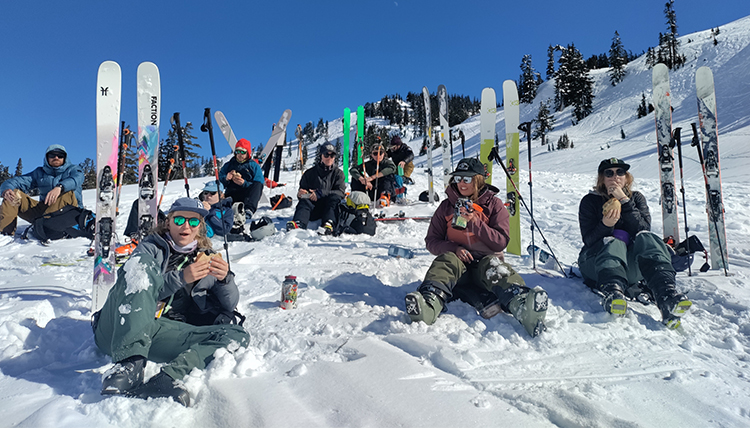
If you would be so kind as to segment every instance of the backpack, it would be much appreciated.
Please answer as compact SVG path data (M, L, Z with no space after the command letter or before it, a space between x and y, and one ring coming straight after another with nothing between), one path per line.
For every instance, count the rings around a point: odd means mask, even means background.
M30 229L33 236L43 242L62 239L82 237L90 239L94 239L95 231L95 214L90 210L70 205L67 205L57 211L43 215L32 222L32 225L23 233L26 238Z
M676 272L680 272L685 270L692 265L695 252L704 252L704 257L707 261L707 251L699 239L694 235L692 235L680 243L673 248L671 245L666 245L670 253L672 265ZM706 272L709 268L707 262L700 268L701 272Z
M354 234L366 234L374 237L376 230L376 222L369 209L369 197L362 192L355 191L348 196L345 201L338 205L335 210L336 218L333 235L338 236L343 233Z
M293 205L293 201L291 197L282 194L280 195L274 196L270 198L270 203L272 207L272 210L282 209L291 207Z

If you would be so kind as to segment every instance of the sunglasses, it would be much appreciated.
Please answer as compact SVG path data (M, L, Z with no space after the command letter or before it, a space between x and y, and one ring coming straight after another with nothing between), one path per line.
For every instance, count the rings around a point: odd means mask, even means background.
M625 176L627 172L623 169L622 168L618 168L615 172L611 169L607 169L603 171L604 176L608 178L611 178L615 176L615 174L618 176Z
M384 152L380 151L376 151L378 152L372 152L371 154L373 157L378 156L384 155Z
M213 196L217 194L217 192L213 191L203 191L203 194L209 196Z
M453 181L453 182L458 184L459 183L462 181L467 184L468 184L472 183L473 179L473 177L471 176L454 176Z
M247 154L247 151L245 150L235 150L235 154L239 154L243 155Z
M65 159L65 155L64 154L56 153L48 153L47 156L48 159L53 159L57 158L60 159Z
M172 218L175 225L180 226L184 225L186 221L191 228L195 228L199 226L201 221L201 219L197 217L189 218L187 218L183 216L176 216Z
M331 152L327 153L322 154L323 157L329 158L333 158L337 155L335 153Z

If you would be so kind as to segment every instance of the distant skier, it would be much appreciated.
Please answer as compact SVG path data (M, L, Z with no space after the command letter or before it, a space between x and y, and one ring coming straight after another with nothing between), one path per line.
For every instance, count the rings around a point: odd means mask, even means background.
M413 180L410 177L414 169L413 158L414 160L414 154L411 148L407 145L402 143L401 139L398 135L394 135L391 139L390 146L387 152L389 156L396 166L401 168L403 172L403 178L404 184L414 184Z
M101 392L105 395L122 395L141 398L170 397L187 407L190 402L189 394L180 381L194 368L203 369L212 360L216 349L247 345L250 335L240 326L235 324L235 309L239 299L239 291L226 262L211 249L211 242L206 236L205 216L209 213L197 199L179 198L171 207L164 222L142 240L129 259L118 272L116 284L112 288L102 309L94 315L93 329L97 346L117 363L104 379ZM164 364L159 373L144 383L144 370L147 360Z
M685 295L676 291L675 272L671 263L671 256L666 245L659 236L650 232L651 218L646 199L642 193L632 190L633 177L629 170L630 165L617 158L604 159L599 165L595 188L581 200L579 207L579 222L584 245L579 256L578 262L585 284L603 294L603 305L606 311L614 314L623 315L627 309L625 294L629 287L636 286L642 279L653 294L665 324L670 328L677 328L680 324L680 318L692 305Z
M259 164L251 159L252 148L250 142L243 138L238 141L235 146L235 156L223 165L220 171L219 176L220 181L226 188L226 196L231 198L236 202L243 202L247 217L250 218L258 210L258 203L260 199L265 181L262 169Z
M547 293L540 287L530 289L519 274L503 260L503 251L509 242L509 214L502 201L496 197L499 190L485 182L485 168L477 158L466 158L459 162L446 191L447 199L443 200L433 215L425 240L427 248L431 253L438 256L432 263L417 291L408 294L405 298L406 310L412 321L423 321L429 325L434 323L446 303L455 298L460 298L475 306L484 318L490 318L503 310L513 315L531 336L536 336L546 329L544 322L548 303Z
M65 147L56 143L46 148L44 165L37 168L26 174L9 178L0 186L0 193L3 197L3 201L0 207L0 234L14 236L18 217L30 223L45 214L60 210L63 206L70 205L83 207L82 198L82 186L84 179L84 174L81 167L70 162ZM28 194L35 189L39 191L39 200L32 199Z
M362 164L352 166L349 171L352 178L351 185L351 190L364 192L370 197L371 201L377 201L384 196L388 201L395 193L396 184L394 175L397 170L396 166L390 159L386 158L386 150L381 143L376 143L371 147L370 154L370 159Z
M326 234L332 234L334 229L335 215L335 209L345 197L346 187L343 171L336 164L337 153L335 147L328 142L318 147L315 165L303 173L301 178L297 195L298 201L293 220L287 223L287 230L299 228L306 229L309 221L320 219Z

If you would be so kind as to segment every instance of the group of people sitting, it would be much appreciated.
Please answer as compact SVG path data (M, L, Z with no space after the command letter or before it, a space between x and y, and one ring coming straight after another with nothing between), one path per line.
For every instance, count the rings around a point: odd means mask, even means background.
M222 188L215 184L204 187L200 201L189 197L176 200L151 232L141 240L130 258L122 267L102 309L93 314L94 343L116 363L103 379L102 394L136 397L170 397L187 407L191 397L181 380L194 368L204 369L218 348L233 350L248 344L249 336L238 313L239 291L229 264L213 251L208 229L222 230L229 224L226 218L211 216ZM435 323L449 302L458 299L473 305L481 316L488 319L504 311L514 316L532 338L544 332L549 299L545 290L538 286L530 287L502 255L509 241L509 214L498 194L500 190L486 182L485 166L476 158L464 158L455 167L445 197L433 215L424 241L428 250L436 256L417 290L405 296L405 312L413 322ZM600 162L595 186L581 201L578 212L583 243L578 262L586 284L601 295L604 310L616 315L626 314L628 288L640 286L651 292L667 327L675 329L692 302L677 288L669 251L662 239L650 232L651 220L645 197L634 189L628 163L614 157ZM43 166L26 175L6 180L0 188L3 198L0 214L1 233L13 235L18 215L29 222L35 215L57 209L64 204L80 204L82 172L70 163L62 146L49 146ZM340 203L346 189L342 170L335 165L337 154L333 145L325 144L319 150L319 159L301 178L293 225L304 228L312 219L321 219L324 225L334 221L330 205ZM238 143L234 158L221 169L220 178L226 189L225 197L243 202L249 213L258 209L253 199L263 184L256 162L247 163L249 148ZM363 167L352 167L352 189L375 190L404 163L387 160L384 147L377 145ZM147 360L162 364L159 373L145 382L144 371ZM34 187L40 191L39 202L27 195Z

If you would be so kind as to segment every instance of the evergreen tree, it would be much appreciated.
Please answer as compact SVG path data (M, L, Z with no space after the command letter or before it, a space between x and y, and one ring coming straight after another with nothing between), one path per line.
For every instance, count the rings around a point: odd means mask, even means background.
M554 54L557 48L549 45L547 52L547 56L546 79L550 80L555 77L555 69L554 64L555 66Z
M12 177L11 176L9 172L9 167L5 166L0 161L0 184L1 184L8 179Z
M22 160L23 159L19 158L15 172L15 176L22 176L23 174L23 169Z
M558 140L557 145L557 149L566 149L570 147L572 143L567 135L567 133L564 133Z
M325 133L325 126L322 116L319 120L315 129L315 135L316 139L319 138L323 137Z
M536 96L538 86L539 74L533 69L531 55L524 55L520 67L522 71L520 78L520 83L518 87L519 91L519 102L527 104L531 104Z
M552 130L554 130L555 118L551 113L549 108L550 106L550 100L540 102L539 110L536 118L534 121L535 127L532 134L532 139L540 137L542 146L547 144L547 137Z
M645 93L642 93L642 99L637 109L637 118L639 118L647 116L649 112L648 107L646 101Z
M92 189L96 188L96 167L93 160L91 158L87 158L82 162L78 164L82 169L84 173L84 180L82 184L82 189Z
M624 48L620 39L619 33L616 30L611 45L609 52L609 63L611 67L609 73L611 85L615 86L623 80L625 75L625 66L628 62L627 53Z
M574 44L571 44L562 49L562 53L559 62L560 66L556 74L555 89L555 105L557 112L569 106L574 106L574 114L577 121L581 120L593 112L593 81L590 77L583 60L581 53L575 48Z
M178 154L173 167L173 176L169 179L184 178L186 173L188 177L191 171L190 165L194 164L197 157L196 149L200 149L200 145L194 141L197 138L192 134L193 126L191 122L187 122L182 128L182 132L185 148L185 164L188 171L183 171L182 162ZM178 139L174 128L170 128L165 142L160 147L159 165L160 173L165 175L170 163L169 159L175 157L175 149L179 155ZM162 147L165 156L162 159ZM167 166L162 172L162 165Z
M665 6L664 12L668 29L668 33L664 34L660 34L659 49L657 54L658 58L658 62L662 62L671 69L676 69L682 66L686 62L686 57L679 52L679 43L677 30L676 15L674 8L674 0L668 0Z
M122 166L123 170L122 178L123 184L134 184L138 182L137 148L132 144L127 146L124 153L123 162Z

